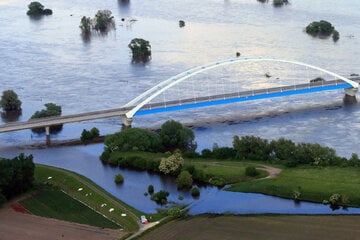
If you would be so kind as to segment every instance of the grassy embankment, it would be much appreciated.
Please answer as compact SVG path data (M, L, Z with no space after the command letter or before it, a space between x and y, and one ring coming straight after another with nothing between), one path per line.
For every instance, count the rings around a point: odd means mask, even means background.
M303 167L289 168L284 168L277 178L271 179L267 179L259 181L245 182L233 184L228 190L233 191L262 193L287 198L292 198L293 191L299 191L301 194L300 200L303 200L315 202L321 202L324 200L328 200L332 194L337 193L347 197L349 201L349 206L353 206L360 207L360 172L358 167L319 167L301 166Z
M96 211L97 212L105 216L112 221L120 225L126 232L133 232L137 231L139 227L137 221L142 213L136 210L115 198L90 180L80 175L66 170L37 164L35 170L35 181L40 189L48 189L48 186L42 186L42 184L48 184L57 187L67 193L71 197L80 201ZM42 206L38 206L36 211L42 211L43 216L54 217L50 215L54 210L45 209L41 210ZM66 205L71 204L71 201L60 201L58 208L60 209L65 208ZM47 192L48 196L42 196L45 198L51 198L53 193ZM114 212L109 212L110 208L114 208ZM127 216L121 216L121 213L125 213ZM101 207L104 203L106 206ZM81 187L82 191L78 191ZM60 196L59 197L64 198L64 196ZM37 201L35 198L33 201ZM31 201L30 197L29 201Z
M59 190L51 189L53 190L43 190L24 200L19 203L23 206L33 214L49 218L52 218L94 226L108 228L117 229L122 227L118 225L99 214L88 207Z
M159 240L171 239L175 240L179 239L205 239L209 240L226 239L267 239L286 240L290 239L295 240L310 240L325 239L329 240L348 239L357 239L360 234L360 216L294 216L280 215L276 216L270 215L240 216L227 216L201 215L172 221L143 235L136 239L155 239Z

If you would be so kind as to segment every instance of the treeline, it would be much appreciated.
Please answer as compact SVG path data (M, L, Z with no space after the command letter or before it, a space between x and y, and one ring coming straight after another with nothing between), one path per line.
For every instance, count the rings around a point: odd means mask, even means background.
M33 162L33 155L25 156L24 154L20 154L20 155L12 159L0 158L0 205L2 204L11 198L31 188L33 184L34 178L34 172L35 166Z
M156 132L138 128L130 128L117 133L106 136L104 143L105 147L101 159L109 159L113 152L122 151L133 151L156 152L160 152L173 151L177 149L181 150L183 152L193 152L196 148L196 144L194 141L194 134L192 130L173 120L169 120L162 125L160 130Z
M337 156L336 151L329 147L324 147L319 144L305 143L295 143L291 140L283 138L271 141L253 136L244 136L242 137L234 136L233 141L233 147L222 147L220 148L216 147L211 150L207 149L202 150L201 154L188 154L188 157L198 157L222 159L229 159L241 161L247 160L268 162L280 164L289 167L294 167L300 165L329 166L360 166L360 161L358 155L354 153L352 155L349 159Z

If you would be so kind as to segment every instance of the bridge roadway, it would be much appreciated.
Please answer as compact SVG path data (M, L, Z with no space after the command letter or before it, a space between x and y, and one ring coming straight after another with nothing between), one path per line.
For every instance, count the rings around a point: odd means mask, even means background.
M335 86L339 85L345 87L347 83L341 80L333 80L329 81L324 81L294 85L290 86L277 87L266 89L252 90L226 94L222 94L195 98L191 98L180 100L156 103L151 103L146 105L135 115L141 115L155 113L157 108L165 108L182 105L197 103L211 102L226 99L230 99L234 98L256 96L265 94L278 93L289 91L306 89ZM44 127L47 127L55 125L92 120L115 117L123 117L127 111L131 110L134 107L121 107L123 108L118 108L75 114L71 114L62 116L30 120L27 121L13 122L0 125L0 133L5 132ZM360 78L354 78L351 80L360 80Z

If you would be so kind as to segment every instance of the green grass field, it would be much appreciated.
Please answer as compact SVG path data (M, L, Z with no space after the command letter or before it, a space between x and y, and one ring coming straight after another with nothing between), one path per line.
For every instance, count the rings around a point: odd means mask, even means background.
M360 206L360 170L357 168L326 167L322 168L310 167L298 167L296 168L284 169L277 178L257 181L237 183L227 190L233 191L261 193L288 198L292 198L292 194L294 190L301 192L301 200L317 202L321 202L324 200L328 200L332 194L337 193L348 197L350 202L349 206Z
M65 192L70 196L84 203L88 206L120 225L125 231L132 232L137 231L139 227L137 221L143 213L136 210L117 199L112 196L104 190L88 179L75 173L61 169L37 164L35 170L35 179L41 189L41 184L48 184L59 188ZM110 208L114 208L114 212L109 212ZM126 214L126 216L121 216L122 212ZM82 191L78 191L81 187ZM102 205L106 203L106 206Z
M210 174L224 179L227 184L254 180L254 179L266 177L268 175L266 171L258 170L259 175L255 177L249 177L245 175L245 168L248 166L258 166L257 164L245 162L225 161L204 160L192 160L191 163L196 167L194 168L203 170L205 174ZM188 160L185 162L190 163L190 161Z
M78 201L69 196L63 192L58 190L43 190L38 193L20 202L20 204L32 213L36 215L46 217L85 224L100 227L111 228L116 229L120 228L120 226L109 220Z
M261 240L265 239L270 240L312 240L325 239L329 240L350 239L358 239L360 235L360 216L278 216L266 215L244 216L222 216L202 215L174 221L168 223L148 232L137 239L146 240L165 240L169 239L176 240L207 240L230 239L255 240Z

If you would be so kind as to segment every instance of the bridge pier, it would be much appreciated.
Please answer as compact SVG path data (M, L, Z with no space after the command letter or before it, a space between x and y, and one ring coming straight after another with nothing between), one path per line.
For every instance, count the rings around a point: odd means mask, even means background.
M127 128L131 127L131 124L133 120L133 118L129 118L125 115L123 115L121 116L122 124L123 128Z
M345 91L345 95L343 99L344 103L347 104L352 104L357 103L356 94L358 90L357 88L348 88L344 89Z
M49 146L50 146L51 142L50 135L50 127L48 126L45 127L46 139L46 145Z

